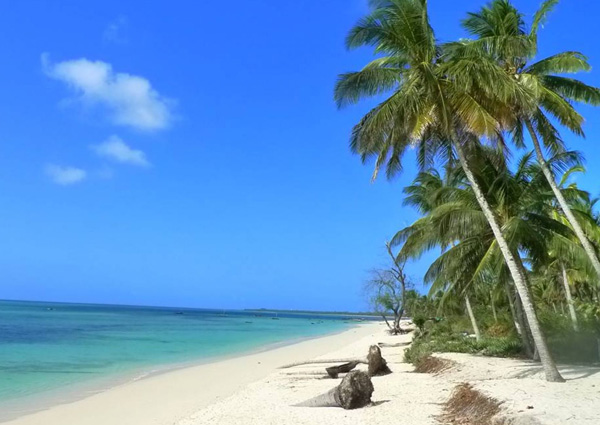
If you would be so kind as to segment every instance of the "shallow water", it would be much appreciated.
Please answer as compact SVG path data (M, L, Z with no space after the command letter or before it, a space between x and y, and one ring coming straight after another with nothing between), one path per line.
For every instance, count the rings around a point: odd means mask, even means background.
M157 370L175 365L229 356L292 340L313 337L343 330L351 326L351 322L341 316L187 309L4 301L0 301L0 403L53 394L77 384L105 380L120 376L140 377Z

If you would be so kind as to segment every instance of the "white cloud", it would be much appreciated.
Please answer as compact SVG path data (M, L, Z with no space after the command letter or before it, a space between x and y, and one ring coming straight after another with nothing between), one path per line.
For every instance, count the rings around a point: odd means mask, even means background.
M87 174L85 170L69 166L61 166L52 164L48 164L45 168L45 172L51 179L55 183L61 185L69 185L74 184L80 182L86 178Z
M110 43L121 44L125 44L128 42L127 38L124 33L127 28L128 24L127 17L123 16L119 16L118 18L108 24L103 33L102 37L103 41Z
M92 145L91 147L99 156L107 158L117 162L146 167L151 166L144 152L140 150L133 149L126 144L122 139L117 136L113 135L103 142L97 145Z
M143 130L156 130L163 129L169 126L173 119L171 108L173 102L163 97L153 88L148 80L140 76L114 72L111 64L100 61L91 61L84 58L54 63L50 62L47 54L42 54L42 62L45 73L51 78L64 82L76 93L76 100L86 105L100 105L109 112L111 121L116 124Z

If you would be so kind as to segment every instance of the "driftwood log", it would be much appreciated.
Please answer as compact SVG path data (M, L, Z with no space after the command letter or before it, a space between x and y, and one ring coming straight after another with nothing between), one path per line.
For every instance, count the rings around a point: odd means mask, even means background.
M369 376L377 376L386 375L391 373L386 361L382 356L380 347L377 345L373 345L369 348L369 352L367 356L368 368L368 372Z
M341 407L345 409L353 409L365 407L371 403L371 398L374 388L369 375L361 371L350 371L342 380L338 386L325 393L296 405L299 407Z
M347 373L354 369L359 363L357 361L353 361L338 366L334 366L326 368L326 371L328 375L332 378L337 378L340 373Z
M352 362L356 362L360 364L367 364L368 362L366 358L341 358L339 359L333 359L313 360L296 362L284 365L279 368L281 369L285 369L303 365L320 364L344 363Z
M393 348L407 346L411 344L411 342L406 342L396 343L390 344L392 343L387 343L379 342L377 345L384 348Z
M289 368L297 366L313 364L324 364L347 363L337 367L347 366L345 365L348 364L356 363L355 368L357 364L368 364L368 372L370 376L379 376L391 373L386 361L381 354L381 350L378 345L374 345L369 348L369 352L366 358L332 359L315 360L298 362L282 366L281 369ZM343 373L345 370L341 370L337 373ZM329 373L328 367L326 372L331 376Z

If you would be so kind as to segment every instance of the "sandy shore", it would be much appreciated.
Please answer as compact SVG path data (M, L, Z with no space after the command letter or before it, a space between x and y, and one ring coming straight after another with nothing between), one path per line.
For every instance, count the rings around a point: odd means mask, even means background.
M349 411L338 408L316 408L294 407L293 405L327 391L340 382L324 376L324 365L307 365L278 370L264 379L249 385L231 397L203 408L190 417L174 424L179 425L278 425L282 424L305 425L387 425L398 423L414 425L427 424L439 424L434 417L440 413L440 404L445 400L453 386L432 375L413 373L413 366L403 362L403 347L383 347L382 352L394 374L373 378L374 388L373 405L366 408ZM345 358L366 356L369 346L376 343L408 344L412 338L411 334L400 336L389 336L384 332L385 326L381 324L370 328L370 333L345 346L340 346L320 358ZM366 365L360 365L358 369L365 369Z
M455 354L439 354L435 356L452 361L452 367L439 374L414 373L412 365L402 362L405 347L410 343L411 335L391 336L384 332L385 326L379 323L368 323L341 333L246 356L174 371L117 387L73 403L62 405L6 423L12 425L279 425L388 425L392 423L404 423L412 425L437 425L445 402L457 385L468 382L477 390L503 403L500 416L511 419L510 425L595 425L600 423L600 367L560 366L561 371L568 382L561 384L546 383L539 364L528 361ZM369 345L382 343L382 352L393 374L374 378L373 406L351 411L335 408L315 408L293 407L298 403L327 391L340 382L324 376L324 365L306 365L285 369L277 368L287 363L318 358L336 358L365 357Z
M513 420L514 425L595 425L600 424L600 366L559 365L559 369L567 383L550 383L546 381L540 364L525 360L493 358L454 353L443 353L435 356L453 361L456 365L439 376L455 385L464 382L470 382L475 389L502 402L503 416Z
M293 407L298 403L327 391L340 381L324 377L323 365L306 365L276 371L264 379L249 385L231 397L201 409L189 418L174 423L178 425L278 425L283 424L306 425L387 425L394 423L417 425L440 425L438 419L443 412L443 406L456 386L468 382L478 391L501 402L501 411L498 416L508 420L497 424L526 425L596 425L600 423L600 367L559 366L567 382L560 384L545 382L540 364L529 361L458 354L440 354L435 356L452 360L453 366L441 373L435 374L415 373L412 365L403 362L403 351L412 339L411 335L391 336L384 333L381 326L376 332L328 354L324 358L364 357L370 344L381 343L397 345L393 347L382 345L382 352L393 372L391 375L373 378L374 388L373 405L362 409L348 411L338 408L315 408Z
M369 323L357 326L344 332L304 341L258 353L172 371L125 384L113 388L70 403L58 405L46 410L31 414L3 423L9 425L170 425L190 416L199 409L233 394L247 385L267 376L283 364L315 357L327 353L335 347L341 347L372 333L379 328L379 324Z

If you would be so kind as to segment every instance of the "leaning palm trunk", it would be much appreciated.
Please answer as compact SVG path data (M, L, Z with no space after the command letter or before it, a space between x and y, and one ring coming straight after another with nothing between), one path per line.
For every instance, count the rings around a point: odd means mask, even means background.
M555 181L554 176L545 159L536 133L530 121L526 120L525 122L533 143L538 161L543 173L551 188L562 210L573 229L573 230L583 247L598 275L600 278L600 261L593 246L587 238L582 228L576 218L573 214L567 202Z
M475 317L472 308L470 301L469 296L465 294L465 301L466 307L476 338L477 342L481 340L481 334Z
M576 332L579 330L578 321L576 314L572 297L569 283L566 269L565 269L564 265L561 265L562 273L562 279L564 288L569 311L573 325L573 327Z
M505 287L509 303L509 306L518 335L521 339L526 356L533 359L534 351L529 336L528 327L524 319L520 305L520 301L517 295L515 300L515 295L509 283L506 281Z
M539 357L537 354L537 349L533 340L531 330L528 322L525 316L523 308L523 304L517 292L515 299L515 303L516 313L519 319L523 329L523 337L525 342L526 340L529 348L527 352L528 356L536 361L539 361Z
M516 312L514 302L514 296L508 282L506 282L505 285L505 289L507 296L510 310L516 330L519 335L522 335L522 331L523 327L518 318L516 314Z
M518 264L515 257L511 251L494 214L470 168L462 145L458 142L454 142L454 144L458 157L466 176L470 183L476 198L494 234L496 240L511 274L518 294L522 302L524 312L532 334L533 339L545 373L546 379L551 382L564 382L549 351L543 334L530 296L526 277L519 268Z

